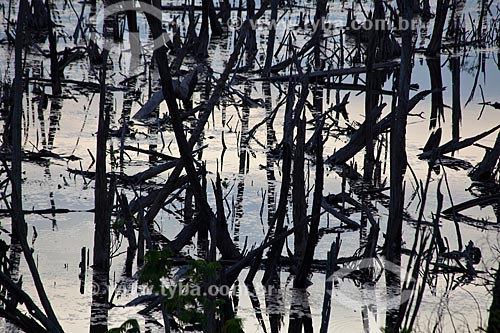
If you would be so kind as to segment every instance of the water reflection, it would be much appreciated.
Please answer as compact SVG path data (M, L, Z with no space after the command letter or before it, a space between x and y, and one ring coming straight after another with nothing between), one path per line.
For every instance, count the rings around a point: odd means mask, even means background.
M109 305L108 301L109 297L109 272L104 272L94 269L93 273L92 284L92 299L90 321L90 333L106 333L108 329L108 323Z
M292 289L291 291L289 328L288 333L313 332L313 325L311 315L311 311L309 303L309 298L308 291L303 289Z

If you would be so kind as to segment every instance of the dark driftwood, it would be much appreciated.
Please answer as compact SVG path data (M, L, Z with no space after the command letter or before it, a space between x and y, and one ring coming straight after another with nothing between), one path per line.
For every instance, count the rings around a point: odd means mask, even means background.
M436 149L438 154L445 154L449 153L468 147L472 145L476 142L500 129L500 125L497 126L476 136L465 139L461 141L450 141ZM419 155L419 158L423 159L427 159L432 157L434 152L432 151L426 151Z
M497 203L500 201L500 193L495 193L497 194L494 194L478 198L472 199L468 201L461 203L446 209L442 212L444 215L448 215L455 214L459 212L479 205L482 206Z
M469 175L473 181L490 181L494 179L494 171L499 161L500 155L500 133L499 133L493 148L485 153L483 160L479 164L479 165L472 170Z

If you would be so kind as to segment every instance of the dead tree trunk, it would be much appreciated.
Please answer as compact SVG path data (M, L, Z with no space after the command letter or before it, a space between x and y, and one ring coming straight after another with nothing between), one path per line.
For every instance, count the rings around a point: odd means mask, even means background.
M129 33L129 41L132 55L135 56L139 56L141 53L141 48L139 30L137 23L137 12L133 10L128 10L127 12L126 10L127 21Z
M292 157L293 133L294 129L292 121L295 86L295 84L290 82L289 87L289 91L287 97L287 103L284 120L284 131L282 143L282 178L279 201L275 217L270 228L270 229L274 228L274 234L276 235L281 233L285 230L284 221L286 216L288 196L290 188L291 180L290 176L291 172ZM272 284L277 277L277 268L283 247L283 242L278 242L271 247L268 253L268 260L262 282L265 286Z
M374 148L373 141L374 139L373 128L377 120L373 115L372 110L378 105L379 99L379 95L377 92L381 90L380 73L373 71L373 65L378 59L383 46L381 41L382 41L385 30L379 30L375 25L378 20L385 20L383 4L381 0L377 0L375 3L375 7L372 19L374 28L368 32L371 37L368 45L365 64L367 68L366 81L365 110L365 124L367 125L365 128L365 147L364 170L364 180L369 183L372 181L374 167L375 165Z
M305 186L304 162L305 158L304 154L306 123L305 115L301 117L299 116L297 120L297 129L296 148L294 153L292 198L293 212L293 218L294 226L298 226L306 221L306 211L307 209L305 193ZM307 233L305 228L296 228L294 234L294 256L299 265L303 255L307 240Z
M96 155L95 196L95 212L94 219L95 227L94 246L93 263L94 269L104 272L109 270L110 248L110 229L107 181L106 168L107 164L106 159L106 146L109 128L109 105L106 101L106 73L107 75L106 65L108 52L105 48L103 51L103 64L101 70L100 81L100 93Z
M218 19L213 0L210 0L209 16L211 29L212 33L212 36L221 36L223 31L220 23Z
M432 16L430 8L430 5L429 0L423 0L422 3L422 7L421 16L423 21L425 22L429 21Z
M402 40L404 44L402 50L401 66L399 71L398 84L398 100L396 109L392 112L390 140L390 182L391 186L389 219L387 228L386 251L388 260L399 262L401 251L401 231L403 212L404 197L403 186L403 181L407 163L405 142L406 138L407 111L409 107L409 94L412 66L412 33L411 28L402 31ZM401 10L406 15L405 18L411 20L412 11L410 1L404 4L405 9Z
M52 83L52 94L56 96L60 96L62 91L61 89L61 85L59 65L57 54L57 41L55 36L54 27L54 22L52 21L49 0L46 0L45 3L46 8L48 17L48 33L50 56L51 79Z
M320 133L317 137L316 148L316 168L315 172L316 178L314 192L314 196L311 217L309 236L308 236L306 248L294 282L294 288L305 288L307 285L307 279L310 271L314 256L315 249L319 238L318 233L321 214L321 204L323 197L324 170L323 159L323 141L322 136ZM319 125L319 132L321 133L323 125L322 121Z
M208 58L209 30L209 18L210 6L211 0L202 0L202 20L199 37L198 41L198 45L196 55L201 58Z
M248 31L247 39L246 44L246 50L248 55L250 59L254 59L253 58L257 52L256 33L255 29L252 27L256 25L252 22L251 27ZM255 12L255 0L247 0L247 19L251 19L254 16Z
M404 176L407 163L405 139L406 139L407 111L409 107L409 96L412 68L412 53L413 49L411 24L410 26L402 31L402 46L401 65L399 69L397 103L396 109L392 112L390 142L390 197L389 218L387 226L385 250L386 250L386 259L396 265L400 265L401 259L402 227L404 207ZM394 272L386 270L387 292L393 294L398 294L400 289L400 276ZM391 310L387 312L386 323L387 327L397 332L398 330L398 314ZM405 1L399 9L407 23L412 20L412 1Z
M443 33L444 26L446 22L447 14L450 0L438 0L437 5L434 27L431 39L429 43L426 51L426 55L433 56L440 53L442 37Z
M220 10L219 15L222 21L222 26L227 27L228 22L231 16L231 5L230 0L221 0L219 1L220 5Z
M274 48L276 36L276 30L278 15L278 0L271 0L271 23L270 30L268 36L268 40L265 63L263 71L263 77L268 77L270 73L271 69L274 52Z
M321 44L323 37L323 25L325 21L327 5L327 0L318 0L316 9L315 18L315 27L316 31L314 31L315 40L314 53L314 64L316 69L319 70L323 69L324 65L321 59Z
M429 72L431 84L431 89L433 92L431 98L431 113L430 120L429 129L435 128L440 121L440 119L444 117L443 88L442 76L441 69L440 58L436 59L427 59L426 62L429 69Z
M460 138L460 130L462 117L462 113L460 97L460 87L461 83L460 80L461 72L460 58L456 57L450 57L450 68L452 76L452 137L454 141L458 141Z

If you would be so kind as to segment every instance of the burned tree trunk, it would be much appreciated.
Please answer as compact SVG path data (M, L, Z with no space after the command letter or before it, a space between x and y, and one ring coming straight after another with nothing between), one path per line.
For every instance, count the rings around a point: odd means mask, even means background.
M139 56L141 53L141 48L139 30L137 22L137 12L133 10L127 10L126 13L128 27L129 33L129 41L132 55L135 56Z
M293 133L294 129L292 121L295 86L295 83L290 82L284 119L284 130L282 144L282 179L278 206L270 229L274 229L274 234L277 235L285 231L284 221L286 216L288 196L291 183L291 177L290 179L292 159ZM284 243L284 239L283 242L279 242L270 247L268 254L268 262L266 266L266 270L262 279L262 283L267 286L272 284L278 277L277 266L279 265L279 261Z
M430 120L429 129L435 128L440 121L440 119L444 117L443 89L443 85L441 69L440 59L427 59L426 62L429 69L430 80L431 84L431 89L433 92L431 98L431 113Z
M314 36L314 44L315 42L314 51L314 65L317 70L323 69L324 65L321 59L321 44L323 37L323 26L325 21L327 5L327 0L318 0L317 3L315 17Z
M25 33L25 26L27 14L29 7L27 0L21 0L19 4L18 17L16 29L15 50L15 74L13 86L13 102L11 122L12 157L11 166L12 200L12 233L18 240L26 236L26 229L23 212L21 191L22 189L22 130L23 98L24 85L23 80L23 71L22 64Z

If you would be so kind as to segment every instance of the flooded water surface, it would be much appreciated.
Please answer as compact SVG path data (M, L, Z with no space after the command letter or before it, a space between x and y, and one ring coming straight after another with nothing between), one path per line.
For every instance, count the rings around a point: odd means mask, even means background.
M48 299L64 332L105 332L135 318L142 332L164 332L166 315L170 331L221 331L230 317L241 319L243 332L315 331L382 332L404 331L427 332L496 332L489 321L494 302L498 258L500 119L500 8L498 2L450 0L447 13L430 1L430 17L426 17L425 2L411 15L413 28L407 45L404 30L366 30L366 23L379 17L390 23L405 17L396 2L368 1L212 1L162 1L159 11L165 36L159 46L139 2L32 1L26 18L22 51L21 184L28 245ZM2 150L0 219L1 237L7 247L2 252L2 273L20 286L49 320L21 246L14 240L12 180L9 175L14 158L12 145L16 66L16 27L21 0L1 1L0 49ZM159 296L145 277L142 253L146 252L146 263L154 262L150 254L169 247L190 224L199 226L193 236L169 254L170 278L162 275L162 281L171 287L187 276L192 286L224 285L235 269L238 273L221 299L226 305L209 310L206 294L176 308ZM110 216L109 267L101 281L95 265L96 239L102 238L95 221L103 221ZM9 302L17 297L2 278L0 330L8 332L22 331ZM183 121L180 124L162 98L161 60L165 48L174 85L171 94ZM105 185L108 213L102 214L95 201L101 147L105 147ZM178 135L188 137L190 162L199 185L194 186L186 167L173 179L174 185L163 199L161 192L186 160ZM399 255L391 259L395 216L397 186L401 186L401 227ZM191 258L207 262L218 261L214 276L190 272ZM445 19L439 54L427 54L438 19ZM391 152L401 148L400 139L406 143L395 159L403 161L403 179L391 178ZM109 114L107 141L98 149L99 112ZM49 30L54 34L61 93L54 91L54 71ZM394 116L404 99L403 80L409 80L409 102L404 122ZM203 8L210 3L222 31L204 21ZM183 305L210 320L178 319ZM221 247L231 240L238 257L226 256ZM137 34L132 31L130 12L137 12ZM266 249L254 258L243 260L264 243ZM300 270L307 270L305 287L299 287ZM264 15L246 25L245 20L265 9ZM54 25L42 21L48 9ZM21 305L16 307L27 317L34 316ZM209 33L208 46L203 50L204 33ZM45 323L35 316L33 320L49 331ZM412 71L401 75L407 61ZM403 138L391 134L405 128ZM410 59L405 59L405 47L411 48ZM273 30L273 5L278 16ZM131 250L131 238L139 245ZM316 27L321 16L322 30Z

